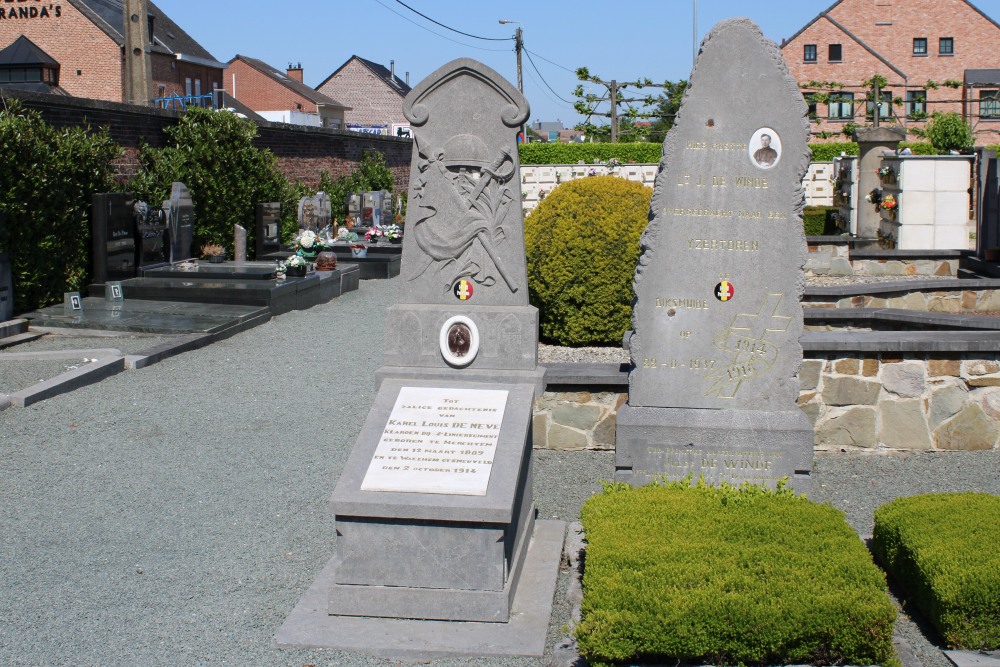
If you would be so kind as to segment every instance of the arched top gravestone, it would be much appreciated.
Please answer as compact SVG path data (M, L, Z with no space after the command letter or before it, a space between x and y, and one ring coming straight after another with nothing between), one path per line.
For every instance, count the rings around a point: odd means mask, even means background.
M402 262L403 282L399 302L455 305L456 293L466 294L468 305L523 306L528 304L516 130L529 115L529 106L521 94L493 69L464 57L444 65L418 84L404 100L403 111L411 125L414 144L406 225L409 242L404 245Z
M806 250L801 219L803 203L802 178L809 164L807 106L776 45L763 37L758 27L747 19L731 19L716 26L703 43L676 124L668 134L651 204L651 221L642 238L642 252L635 278L637 300L634 310L629 405L766 411L795 409L798 387L796 375L802 356L798 340L802 329L801 297Z

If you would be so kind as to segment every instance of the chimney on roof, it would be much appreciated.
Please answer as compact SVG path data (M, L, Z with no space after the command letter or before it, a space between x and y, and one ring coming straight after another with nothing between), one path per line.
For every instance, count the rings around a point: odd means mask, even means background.
M394 60L390 60L390 79L394 79L395 78L394 69Z
M288 78L296 81L303 84L303 71L301 63L298 63L293 66L293 64L289 62L288 66L287 73Z
M405 71L405 82L408 87L410 84L410 74L408 70L406 73Z

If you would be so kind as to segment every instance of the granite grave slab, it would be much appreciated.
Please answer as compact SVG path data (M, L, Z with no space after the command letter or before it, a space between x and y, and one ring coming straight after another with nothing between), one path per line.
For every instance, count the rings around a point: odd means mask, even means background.
M719 23L703 41L676 124L667 135L651 206L651 221L641 238L642 250L635 277L634 331L629 342L632 363L628 403L617 416L616 480L642 485L661 475L671 479L703 475L710 483L750 481L772 485L785 476L797 490L808 489L813 437L809 421L796 405L803 322L800 300L806 249L801 219L803 203L802 178L808 165L806 105L777 47L748 19L733 19Z

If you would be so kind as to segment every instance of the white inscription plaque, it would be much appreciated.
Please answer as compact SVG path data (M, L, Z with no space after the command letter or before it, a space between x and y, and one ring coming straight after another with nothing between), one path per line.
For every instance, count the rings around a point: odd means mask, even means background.
M361 486L362 491L402 492L486 496L508 394L507 390L486 390L415 387L402 387L387 422Z

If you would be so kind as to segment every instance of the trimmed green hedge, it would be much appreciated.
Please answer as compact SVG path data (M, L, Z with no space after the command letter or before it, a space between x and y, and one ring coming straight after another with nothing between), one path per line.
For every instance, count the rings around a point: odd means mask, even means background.
M827 211L832 210L836 211L839 207L829 206L806 206L803 211L803 218L804 232L806 236L815 236L827 234L840 234L839 230L834 226L828 229L826 223Z
M519 145L520 164L525 165L576 164L581 160L592 165L595 159L605 163L613 157L624 163L657 164L661 161L662 143L636 142L634 143L532 143Z
M808 145L812 153L812 161L821 162L828 162L841 155L842 152L848 155L859 155L859 145L855 142L830 142L828 143L813 143Z
M580 512L587 540L581 624L575 630L581 653L595 665L623 661L646 661L762 665L805 663L818 664L899 664L891 644L896 612L887 595L885 578L839 510L795 496L788 490L769 491L754 486L713 488L683 483L633 488L623 484L606 485L605 492L589 499Z
M569 181L555 188L525 219L528 288L531 303L539 309L540 331L542 339L564 345L612 344L620 343L622 336L631 326L633 292L632 283L640 249L639 238L647 223L652 190L639 183L612 176L596 176Z
M1000 649L1000 551L997 546L1000 535L1000 498L989 494L968 492L927 494L897 499L876 510L872 546L873 552L886 569L912 596L917 606L935 626L949 645L969 649Z
M90 276L92 194L114 190L113 162L121 153L121 147L109 137L106 130L94 133L87 127L55 128L44 121L38 112L25 109L16 99L0 109L0 168L0 209L5 219L0 248L11 255L15 313L19 313L60 302L67 291L84 291Z

